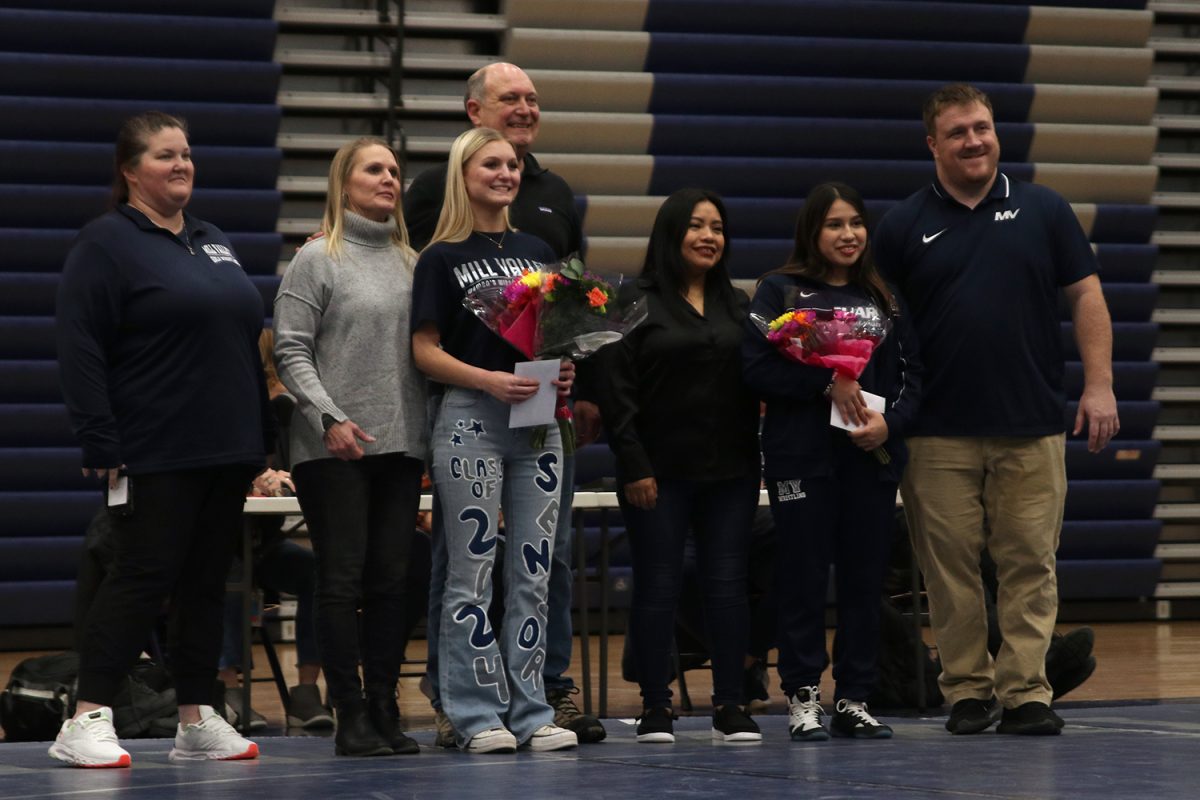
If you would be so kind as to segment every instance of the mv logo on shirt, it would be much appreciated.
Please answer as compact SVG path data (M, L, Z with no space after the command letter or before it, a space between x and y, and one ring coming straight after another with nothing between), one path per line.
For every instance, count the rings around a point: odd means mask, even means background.
M1019 208L1014 210L1000 211L995 212L994 221L999 222L1015 220L1020 210Z
M229 262L241 267L240 264L229 248L219 244L204 244L200 247L210 258L214 263Z
M806 494L802 487L802 481L798 479L793 480L780 480L776 482L777 497L779 502L784 502L806 498Z

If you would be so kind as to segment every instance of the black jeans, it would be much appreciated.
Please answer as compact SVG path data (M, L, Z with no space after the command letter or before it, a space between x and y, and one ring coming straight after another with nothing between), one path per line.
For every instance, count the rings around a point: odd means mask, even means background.
M719 481L659 480L657 504L651 511L630 506L622 488L617 495L629 534L634 576L634 585L630 627L644 708L669 707L672 694L669 687L671 645L674 640L675 614L682 587L684 552L689 530L695 533L698 573L703 592L705 625L711 654L714 688L713 705L742 704L743 661L748 647L747 563L752 521L757 499L758 480L756 476Z
M422 462L399 453L368 456L354 462L330 458L298 463L292 473L317 560L316 617L317 640L330 698L337 704L361 699L364 683L368 692L391 695L395 689L402 660L407 563L418 510ZM363 677L360 682L358 664L363 664ZM359 607L362 611L360 635Z
M784 692L791 695L801 687L817 685L828 662L825 640L825 616L830 564L834 566L837 601L837 643L833 673L836 684L835 699L866 701L876 685L880 636L880 597L892 542L897 484L879 480L879 467L873 455L846 444L835 447L833 477L784 480L770 478L766 480L778 537L776 595L778 606L778 668Z
M143 648L166 599L171 598L168 652L178 700L182 704L211 704L222 637L225 582L242 526L244 498L257 468L247 465L227 465L134 476L130 480L134 512L129 516L111 516L113 557L109 572L96 593L83 625L78 699L108 706Z

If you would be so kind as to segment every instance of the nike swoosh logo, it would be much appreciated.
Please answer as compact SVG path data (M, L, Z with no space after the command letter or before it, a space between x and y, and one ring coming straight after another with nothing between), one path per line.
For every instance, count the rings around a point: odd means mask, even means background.
M945 228L931 235L923 235L922 238L923 243L927 244L932 242L948 230L948 228Z
M800 297L806 299L810 297L815 296L816 292L806 292L800 291Z

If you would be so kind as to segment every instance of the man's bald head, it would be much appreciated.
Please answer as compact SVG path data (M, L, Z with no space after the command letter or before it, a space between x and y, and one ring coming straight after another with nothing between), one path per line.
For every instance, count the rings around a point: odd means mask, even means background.
M474 73L467 81L464 102L467 114L474 126L495 128L511 143L520 159L530 150L537 136L540 116L537 94L529 76L514 64L502 62L487 65Z

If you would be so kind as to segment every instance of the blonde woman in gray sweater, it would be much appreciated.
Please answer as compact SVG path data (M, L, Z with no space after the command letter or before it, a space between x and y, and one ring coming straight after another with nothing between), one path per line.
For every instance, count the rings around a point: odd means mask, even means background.
M339 755L367 756L418 752L417 744L400 729L395 693L402 658L404 585L426 450L425 379L413 366L409 330L415 252L409 246L401 209L401 178L395 153L380 139L362 138L341 147L331 163L323 226L326 235L302 247L286 270L274 305L275 353L280 377L300 402L290 428L292 472L317 559L316 626L322 665L337 718L335 749ZM358 612L362 608L361 637Z

